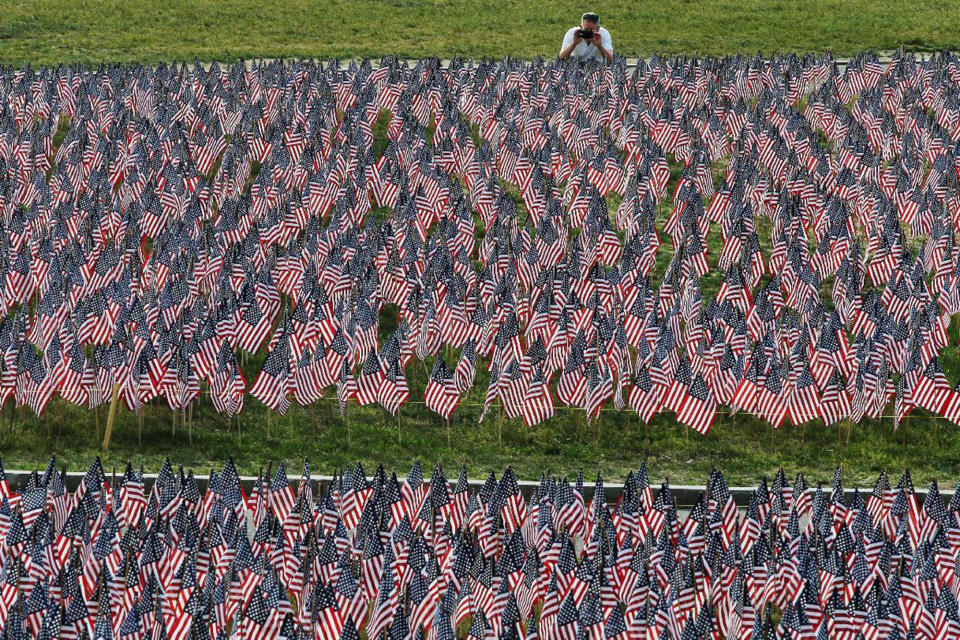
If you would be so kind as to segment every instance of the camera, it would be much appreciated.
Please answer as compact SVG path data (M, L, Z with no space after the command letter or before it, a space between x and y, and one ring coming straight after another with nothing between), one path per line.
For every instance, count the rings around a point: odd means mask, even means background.
M594 30L585 30L581 29L577 31L577 36L586 41L592 42L594 35Z

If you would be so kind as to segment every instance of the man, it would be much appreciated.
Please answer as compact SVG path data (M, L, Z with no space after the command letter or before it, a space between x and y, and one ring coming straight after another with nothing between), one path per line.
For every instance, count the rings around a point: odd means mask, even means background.
M582 63L593 59L611 61L613 57L613 48L612 41L609 31L599 25L599 16L595 13L583 13L580 26L569 29L565 34L558 58L565 59L572 55ZM590 35L590 39L585 39L584 35Z

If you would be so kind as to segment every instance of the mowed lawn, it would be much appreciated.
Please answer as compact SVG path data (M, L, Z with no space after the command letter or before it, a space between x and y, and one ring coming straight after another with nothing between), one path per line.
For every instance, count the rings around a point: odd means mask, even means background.
M866 49L887 51L902 47L923 51L960 47L960 4L954 0L664 0L656 2L602 1L589 3L455 0L328 0L324 2L293 0L274 2L259 0L90 0L71 2L47 0L5 0L0 6L0 63L144 62L275 57L329 58L378 57L389 54L407 57L555 56L565 29L576 24L582 11L595 10L612 33L616 50L626 56L645 56L654 52L717 55L733 53L833 51L838 57Z
M215 411L208 399L202 398L188 415L172 412L157 398L137 415L120 403L108 452L101 451L108 414L107 405L92 412L55 398L40 419L27 408L15 409L8 404L0 411L0 453L7 468L43 468L52 454L69 469L83 471L96 454L102 456L108 471L131 461L155 472L166 458L202 475L232 456L242 473L255 475L271 461L286 460L289 473L299 473L304 458L309 459L313 473L329 474L361 461L369 475L381 464L404 475L416 458L429 467L439 461L453 478L462 463L474 479L512 466L522 479L536 480L544 473L574 476L581 467L591 481L599 471L610 482L619 482L646 460L653 480L684 484L705 484L712 468L721 469L731 485L755 486L760 477L771 478L781 464L791 476L802 471L811 483L831 483L836 465L844 465L847 486L871 486L883 469L895 475L909 468L916 484L926 486L936 478L943 489L952 489L960 476L960 428L917 409L894 431L892 419L825 426L820 422L777 430L747 414L719 413L710 433L704 437L677 424L672 414L659 415L647 426L630 411L617 412L609 402L598 420L587 424L583 410L557 405L555 418L530 430L521 421L504 418L497 404L480 420L489 376L484 362L479 363L476 384L462 399L450 425L424 407L423 398L431 361L414 360L406 370L411 395L396 418L377 406L360 408L352 402L341 416L334 389L311 407L292 406L282 417L248 395L242 415L231 418ZM955 345L960 341L960 323L956 317L950 327L950 345L940 359L951 385L960 380L960 359ZM657 213L661 228L671 209L680 166L672 163L667 193ZM266 354L241 354L241 365L248 381L254 381ZM383 341L396 327L396 309L387 306L381 313L379 332ZM668 243L658 253L652 281L659 286L671 257ZM721 280L716 268L701 280L704 296L715 296ZM381 117L374 126L374 148L379 154L385 145L386 119ZM711 264L719 254L719 232L714 228L708 237ZM446 349L442 355L453 366L460 353ZM759 239L768 254L769 232L762 227ZM618 196L611 195L607 206L615 212ZM830 301L828 280L823 286L824 300ZM523 206L514 187L507 191Z
M271 57L379 57L390 53L406 57L554 56L564 29L575 23L581 10L597 10L612 32L617 51L629 56L663 53L710 54L830 50L840 57L865 49L887 51L902 47L923 51L960 47L960 3L942 1L914 3L885 0L727 1L606 2L579 6L566 3L362 1L358 2L266 2L194 0L190 2L8 2L0 8L0 64L51 64ZM254 474L271 460L286 459L293 474L306 456L314 473L329 473L360 460L370 474L379 463L405 474L413 460L443 463L451 477L463 463L474 478L513 465L522 479L537 479L542 472L573 474L582 466L590 478L598 472L617 482L646 459L653 479L682 484L702 484L712 468L720 468L733 485L752 485L782 464L789 474L804 472L811 483L831 481L836 464L845 464L847 484L870 485L881 470L897 473L909 467L918 486L937 478L943 488L952 488L960 472L960 430L948 423L915 413L894 433L891 420L828 427L818 424L776 431L748 415L721 415L707 437L685 431L667 414L644 426L633 414L605 409L600 420L587 425L582 411L558 406L554 420L529 430L521 422L502 418L497 406L479 423L487 377L484 368L449 426L421 405L428 370L416 360L407 371L412 394L397 420L378 408L351 408L342 417L334 394L310 408L294 407L285 415L272 414L252 396L239 419L216 414L208 400L198 403L190 416L176 415L157 400L138 414L119 408L110 450L103 454L107 471L130 460L156 472L165 457L203 474L232 455L242 472ZM88 411L55 399L40 420L25 408L0 410L0 453L7 468L42 468L51 454L72 470L83 470L100 450L108 410ZM952 384L960 377L960 360L953 345L941 360ZM245 358L246 380L254 380L264 354ZM720 275L713 273L703 281L705 295L715 294ZM658 258L657 277L661 277L670 257L665 250ZM383 335L393 328L388 313L380 326ZM382 150L384 121L374 129ZM958 322L951 326L951 345L958 342ZM680 168L675 167L667 193L671 195ZM662 205L662 220L672 206L669 195Z
M215 412L207 400L195 405L191 427L159 402L147 406L140 417L120 407L109 452L102 454L108 474L112 467L121 472L128 459L155 473L165 458L203 475L232 456L242 473L254 475L270 461L286 460L290 474L299 474L304 457L310 460L312 473L328 474L360 461L369 475L379 463L404 475L416 458L429 468L439 461L453 480L461 463L466 465L472 479L513 466L521 479L537 480L545 472L574 476L580 466L591 481L599 470L609 482L620 482L646 459L652 480L668 479L673 484L705 484L713 467L722 470L730 485L755 486L760 477L771 478L781 464L791 477L802 471L810 483L830 485L836 465L843 463L847 486L872 486L881 469L896 474L909 467L918 488L937 478L942 489L953 489L960 472L960 433L955 426L917 414L907 419L895 433L890 420L829 427L818 424L776 430L752 417L721 415L707 437L683 429L669 414L658 416L650 426L640 423L634 414L604 411L599 422L587 425L581 411L558 406L555 419L530 430L519 421L501 419L497 408L478 424L483 389L473 391L456 413L450 427L420 404L427 374L410 375L411 399L394 419L380 408L352 406L341 418L335 396L319 402L310 409L295 406L284 416L269 413L254 399L248 398L249 410L232 420ZM0 420L0 448L6 468L43 468L52 454L71 471L83 471L99 451L108 411L105 406L95 413L55 400L41 420L25 409L4 408Z

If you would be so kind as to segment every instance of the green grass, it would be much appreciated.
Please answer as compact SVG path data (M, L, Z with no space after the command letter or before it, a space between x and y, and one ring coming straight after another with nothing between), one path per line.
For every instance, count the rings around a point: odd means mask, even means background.
M295 405L284 415L275 414L249 395L239 419L216 414L207 398L195 404L191 429L158 398L144 408L141 416L119 407L110 450L103 454L107 469L130 460L156 471L165 457L203 473L232 455L242 473L254 474L271 460L285 459L296 472L301 458L309 458L315 473L329 473L360 460L369 472L379 464L405 472L414 459L442 463L452 475L460 464L466 464L474 479L512 465L522 479L537 479L542 472L574 474L581 465L590 476L599 471L615 482L647 460L653 480L667 479L676 484L703 484L714 467L722 470L731 485L754 485L760 477L771 477L782 464L789 473L804 472L810 482L831 482L836 465L844 464L847 485L871 485L879 471L899 472L908 467L920 486L935 478L951 489L960 474L960 429L917 409L894 433L891 419L827 427L819 423L777 430L748 414L720 413L707 437L678 426L672 414L658 415L651 425L643 425L632 411L616 412L608 402L599 420L588 425L583 410L557 405L553 420L528 430L521 421L502 418L498 404L479 422L489 375L481 362L475 386L462 400L449 427L422 404L431 362L412 361L407 370L410 398L396 419L378 407L350 407L341 417L334 390L310 409ZM39 420L27 408L0 411L0 451L8 468L42 468L51 453L74 470L82 470L101 449L108 407L93 413L56 399ZM952 385L960 378L960 360L953 346L940 358ZM396 308L384 307L379 328L382 340L396 327ZM263 361L262 355L244 357L241 363L247 380L252 384ZM662 226L671 207L670 196L678 173L675 169L658 217ZM665 237L656 267L661 279L669 257L669 242ZM958 342L960 322L950 326L951 345ZM453 367L458 354L446 349L443 357ZM716 278L704 278L704 289L716 290ZM719 254L717 246L711 246L711 261Z
M251 397L239 421L217 414L205 400L194 409L192 432L162 404L150 404L143 410L142 433L137 415L119 408L110 450L103 455L107 471L130 460L156 472L165 457L203 474L232 455L243 473L254 474L270 460L286 459L291 473L296 473L303 458L309 458L314 473L329 473L360 460L369 473L379 464L406 473L414 459L442 463L452 477L463 462L474 479L513 466L522 479L537 479L542 471L573 475L581 465L589 476L599 471L611 481L620 481L647 459L653 480L667 478L674 484L704 484L712 468L720 468L731 485L754 485L761 476L771 477L781 463L789 473L804 472L810 481L830 484L835 466L843 462L847 486L871 486L879 470L897 472L909 467L918 486L937 478L944 489L952 488L960 472L960 432L952 425L917 414L906 419L897 433L889 420L852 425L848 437L846 424L827 428L816 424L776 431L753 417L721 415L707 437L687 432L668 415L658 416L648 428L630 414L604 410L599 421L588 426L579 410L558 407L556 417L545 425L528 430L521 422L502 418L496 408L478 425L482 390L475 389L456 413L448 431L443 421L420 404L403 405L399 421L376 407L351 407L342 419L335 397L317 402L312 411L295 405L284 417L269 413ZM71 470L84 471L102 442L107 412L104 406L97 413L55 402L39 420L26 409L4 409L0 421L0 448L6 468L42 468L52 453ZM411 398L422 398L426 375L416 361L410 366Z
M389 53L406 57L555 56L565 29L576 24L583 9L596 10L612 34L616 51L631 57L654 52L721 55L730 53L831 51L844 56L864 49L891 50L902 47L925 51L960 47L960 5L952 0L907 1L885 0L676 0L657 2L600 1L584 5L556 2L449 0L332 0L322 3L292 0L277 3L249 0L168 0L55 2L51 0L6 0L0 12L0 60L6 63L143 62L278 57L326 58L378 57Z
M450 427L421 404L430 364L414 360L407 371L412 396L397 420L379 408L351 406L342 418L333 391L310 409L296 406L280 417L248 395L242 416L232 419L215 412L207 398L195 405L190 421L172 412L158 398L138 415L119 406L109 451L103 454L106 468L121 467L129 460L155 472L166 458L202 473L232 456L243 473L254 474L271 460L286 459L294 473L303 457L310 458L315 473L329 473L360 460L370 472L378 463L405 473L414 459L443 463L452 476L459 464L466 464L474 479L512 464L521 478L535 479L543 472L573 474L581 465L590 476L598 471L614 482L647 460L653 480L667 478L676 485L705 483L711 468L721 468L732 485L752 485L784 464L789 473L804 472L811 482L831 482L835 465L845 464L847 485L870 485L881 470L911 469L918 485L937 477L944 486L952 486L960 472L960 431L946 422L920 413L908 417L895 434L890 420L826 428L818 424L776 431L753 416L721 414L707 437L688 432L669 414L658 416L649 427L628 412L616 413L609 404L598 421L588 425L581 410L557 405L555 418L545 425L528 430L520 421L501 418L499 406L492 409L482 424L479 419L489 375L481 365L474 388L461 402ZM0 452L7 468L42 468L51 454L72 470L83 470L100 450L107 419L107 406L91 412L55 398L41 419L25 408L0 410ZM660 230L668 217L681 167L671 162L671 177L657 215ZM659 284L672 255L669 239L663 233L653 278ZM960 360L953 346L940 359L952 384L960 377ZM240 359L247 380L252 384L264 358L262 354ZM396 327L396 309L388 306L381 315L380 334L383 339ZM374 126L374 149L378 154L385 148L386 118L379 118ZM723 275L715 268L701 282L705 295L714 295ZM713 227L708 237L712 267L719 253L719 235ZM769 224L760 219L760 239L765 251L769 251ZM507 192L516 200L522 223L526 212L515 188L507 185ZM950 327L951 345L960 340L960 322ZM620 196L609 196L608 208L613 216ZM457 353L444 352L448 364L455 365Z
M925 51L960 47L960 5L953 1L897 2L890 0L672 0L656 3L601 2L583 6L560 3L375 0L271 3L237 0L56 2L35 0L5 2L0 13L0 63L15 64L181 61L265 57L342 58L396 55L406 57L555 56L562 33L586 8L598 11L612 32L617 52L629 56L663 53L708 54L832 51L840 57L865 49L887 51L902 47ZM679 483L704 483L711 468L721 468L730 483L751 485L783 464L789 472L804 471L810 481L830 482L835 464L845 464L847 484L869 485L879 471L910 468L918 485L935 477L950 487L960 473L960 431L947 423L919 414L909 417L895 434L890 420L829 428L819 425L776 431L750 416L722 414L707 437L687 432L669 415L658 416L648 427L629 414L605 410L598 422L588 425L581 410L557 406L557 416L546 425L527 430L520 421L501 419L498 407L478 424L487 377L482 367L475 387L464 400L449 427L418 403L406 403L398 420L379 409L351 407L343 418L332 395L309 409L295 406L284 416L273 414L251 396L240 419L218 415L206 399L196 405L189 426L156 400L138 415L119 408L110 449L104 456L107 470L131 460L155 472L165 457L201 472L233 456L243 473L254 473L270 460L287 459L294 472L301 458L310 458L314 472L327 473L360 459L369 471L379 463L405 471L414 459L443 462L451 476L460 463L467 464L473 478L512 465L522 478L535 479L541 472L574 473L579 466L617 481L647 459L653 478ZM82 470L99 451L107 416L106 406L93 413L55 399L41 419L8 405L0 411L0 450L7 468L41 468L52 453L72 470ZM415 361L408 370L412 399L422 400L427 367ZM960 360L953 345L942 360L952 384L960 377ZM660 282L671 255L665 236L653 279ZM667 218L678 170L675 166L667 196L658 213L660 225ZM721 275L715 270L702 280L704 295L715 294ZM245 359L246 380L253 381L263 356ZM382 153L384 118L376 124L375 153ZM381 334L391 330L396 319L388 316L381 321ZM708 238L715 261L718 233L713 228ZM951 345L958 343L958 322L951 325Z
M609 402L598 421L588 425L582 410L557 405L554 420L529 430L521 421L503 418L497 405L479 422L489 375L481 362L474 387L462 400L449 427L422 404L431 362L413 361L406 370L411 396L396 419L378 407L350 407L341 417L334 390L310 409L295 405L284 415L275 414L249 395L239 419L218 414L206 398L196 403L188 425L157 398L137 415L119 406L109 452L100 452L107 416L106 405L93 413L55 398L41 419L25 408L0 410L0 450L7 468L42 468L53 453L72 470L83 470L99 452L108 470L132 460L155 472L166 458L202 473L232 456L242 473L255 474L270 461L285 459L295 474L303 457L310 459L314 473L330 473L360 460L369 473L379 464L405 473L414 460L443 463L452 477L463 463L475 478L513 466L522 479L537 479L541 473L575 474L581 466L590 476L599 471L615 482L647 460L653 480L667 479L676 484L703 484L714 467L722 470L731 485L754 485L761 476L771 477L782 464L789 473L804 472L810 482L831 482L836 465L844 464L847 485L871 485L880 471L899 472L908 467L919 486L935 478L951 489L960 473L960 429L921 412L910 415L894 433L891 419L825 428L821 423L776 431L751 415L719 414L711 432L703 437L678 425L671 414L658 415L649 427L629 411L617 413ZM673 252L662 228L673 207L672 198L681 168L671 161L671 176L657 215L662 243L652 279L660 283ZM940 358L951 385L960 380L960 359L952 346ZM242 355L241 364L247 381L252 385L265 355ZM381 341L396 328L396 308L389 305L382 311L379 330ZM374 126L374 149L380 153L385 146L387 119L379 118ZM715 267L701 282L705 295L715 295L722 275ZM719 254L719 233L712 227L708 239L711 267ZM517 204L521 226L526 218L523 203L515 187L503 184ZM761 245L769 253L769 226L766 219L759 220ZM960 342L960 322L950 325L951 346ZM442 356L454 367L458 353L446 349ZM615 215L619 195L608 196L610 215Z

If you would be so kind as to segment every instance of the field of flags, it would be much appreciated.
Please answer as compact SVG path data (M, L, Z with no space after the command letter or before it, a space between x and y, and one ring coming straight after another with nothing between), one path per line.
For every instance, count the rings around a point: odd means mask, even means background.
M360 464L321 484L312 478L306 462L300 481L289 481L283 464L244 487L232 462L211 473L203 492L193 474L165 464L151 486L145 485L142 469L107 476L96 459L73 492L65 488L66 475L53 464L13 488L0 470L0 624L4 640L70 638L102 640L270 639L487 640L498 638L561 640L748 639L945 640L960 637L960 491L947 500L934 482L924 496L916 494L908 471L895 484L881 473L872 492L844 491L841 469L837 469L832 490L809 487L801 474L791 483L781 468L769 485L764 479L740 508L720 473L714 470L696 503L679 508L667 483L652 488L645 464L616 488L606 488L601 478L585 490L582 470L575 481L546 475L525 495L511 469L470 488L464 468L452 485L438 464L428 481L417 462L404 480L380 467L369 479Z
M960 397L941 369L951 316L960 311L960 188L960 59L950 53L923 59L900 53L888 64L865 52L838 71L831 56L672 58L584 67L563 61L440 62L282 63L0 69L0 401L30 406L39 416L54 395L88 408L109 402L114 390L131 411L158 397L179 411L205 395L221 413L241 412L248 394L277 412L335 393L341 406L378 404L394 415L411 394L406 372L415 358L430 372L422 398L429 409L448 420L483 366L490 372L483 404L532 425L551 419L557 403L582 408L592 420L605 405L637 412L643 422L664 411L696 431L707 432L718 410L751 413L774 425L892 416L898 421L915 407L960 423ZM247 354L266 354L262 366L249 381L239 366ZM716 295L704 295L700 281L712 271L723 276ZM386 139L378 145L373 126L385 120Z

